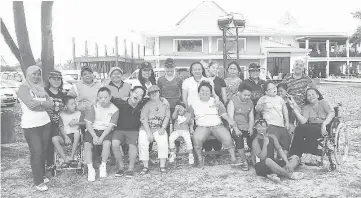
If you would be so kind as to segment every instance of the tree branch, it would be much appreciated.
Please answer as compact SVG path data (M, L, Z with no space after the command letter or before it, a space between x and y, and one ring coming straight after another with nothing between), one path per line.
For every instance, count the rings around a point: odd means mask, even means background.
M5 41L13 54L17 59L19 62L20 64L21 60L20 53L18 48L9 32L2 18L0 18L1 24L1 33L3 36Z
M53 45L52 24L52 11L53 1L42 1L41 8L41 23L42 41L41 62L42 60L43 78L46 83L47 81L49 72L54 69L54 54Z

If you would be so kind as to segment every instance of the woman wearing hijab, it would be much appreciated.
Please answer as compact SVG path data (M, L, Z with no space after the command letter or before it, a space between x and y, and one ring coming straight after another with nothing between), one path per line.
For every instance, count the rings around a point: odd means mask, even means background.
M45 90L42 75L42 71L39 66L33 66L27 67L26 74L26 81L19 88L18 95L22 111L21 126L23 129L25 138L29 146L30 154L30 162L35 186L38 191L46 191L48 188L45 183L49 181L45 176L45 159L47 147L51 132L50 118L46 110L52 109L54 103Z

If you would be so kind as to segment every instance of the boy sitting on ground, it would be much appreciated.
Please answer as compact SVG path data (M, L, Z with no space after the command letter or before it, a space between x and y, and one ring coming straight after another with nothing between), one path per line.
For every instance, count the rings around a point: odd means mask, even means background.
M84 139L84 144L85 158L88 168L88 181L95 181L95 169L93 168L92 155L92 149L93 145L102 145L102 155L101 153L102 160L101 164L99 168L99 177L107 177L106 163L110 154L110 149L112 137L111 133L113 129L117 124L119 114L119 110L114 104L110 102L111 98L111 93L109 89L105 87L103 87L98 90L97 98L97 102L90 110L86 112L85 118L87 131L86 131Z
M192 115L189 111L189 109L186 109L184 104L177 104L171 118L175 120L174 130L170 135L169 139L170 155L169 161L170 163L174 162L175 158L176 158L175 147L175 142L178 137L183 137L184 141L186 142L187 148L189 155L189 164L194 164L193 148L191 138L190 138L194 131L193 127L194 123L193 118L192 120Z
M55 148L61 157L63 158L64 162L62 166L63 168L67 168L70 162L73 162L75 153L80 139L80 126L84 126L86 124L83 122L81 122L81 112L76 109L76 102L74 97L70 96L64 96L63 101L64 105L64 110L60 114L59 124L60 132L59 136L54 136L52 139ZM70 157L65 155L62 145L69 145L72 144L72 151Z

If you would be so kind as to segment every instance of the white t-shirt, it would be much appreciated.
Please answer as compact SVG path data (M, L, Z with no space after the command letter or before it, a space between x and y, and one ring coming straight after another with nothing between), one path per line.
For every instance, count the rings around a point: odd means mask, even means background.
M79 122L81 114L81 112L79 111L77 111L71 114L65 112L61 112L60 115L60 119L61 117L64 129L64 131L67 135L68 134L78 133L80 129L78 125L72 126L69 125L70 122L74 119L78 121Z
M226 113L224 106L222 110L219 109L221 104L216 104L215 99L210 97L209 101L204 101L198 100L194 101L192 105L191 106L194 112L195 118L195 119L197 126L202 126L207 127L216 126L220 124L222 124L222 119L221 121L220 114Z
M201 80L198 82L193 78L195 77L190 77L184 80L182 85L182 89L187 91L188 95L187 100L188 105L190 105L194 102L199 100L198 89L198 87L201 81L205 81L210 82L214 90L214 85L213 81L203 76L202 76Z
M267 122L269 124L282 127L285 127L283 111L283 106L285 103L282 97L281 97L277 95L273 97L272 97L265 95L260 98L256 106L256 110L260 108L262 107L261 111L263 117ZM264 103L263 108L262 106L263 102Z

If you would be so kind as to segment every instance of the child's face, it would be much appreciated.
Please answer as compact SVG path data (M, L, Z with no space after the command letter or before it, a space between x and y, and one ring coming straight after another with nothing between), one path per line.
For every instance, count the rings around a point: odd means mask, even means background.
M179 106L178 112L181 116L182 115L185 113L185 108L183 106Z
M97 98L99 102L101 105L102 106L104 107L109 105L110 104L111 96L107 91L101 91L100 93L99 91Z
M265 95L271 96L272 96L272 97L277 95L277 88L273 83L269 83L271 84L268 84L267 89L265 93L267 94Z
M252 94L252 92L248 90L244 90L241 92L239 92L240 98L242 101L245 101L250 99Z
M267 125L266 124L262 124L260 123L255 126L255 127L257 131L257 133L261 135L265 135L267 130Z
M76 108L76 103L75 99L70 99L66 105L67 106L65 106L68 111L71 112L75 112Z
M287 92L283 87L279 87L277 91L279 96L284 97L282 98L286 98L287 94Z

